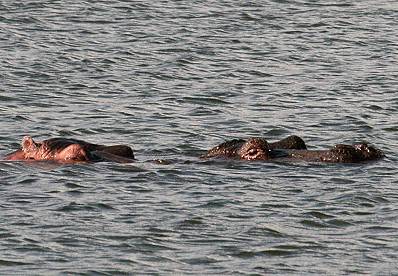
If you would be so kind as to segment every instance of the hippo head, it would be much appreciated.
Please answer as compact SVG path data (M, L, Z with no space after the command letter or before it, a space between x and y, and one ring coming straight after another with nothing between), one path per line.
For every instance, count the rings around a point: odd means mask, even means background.
M44 160L53 160L56 153L56 152L62 150L53 147L49 147L48 143L46 141L40 142L36 142L29 136L25 136L22 140L22 145L21 143L23 154L24 152L25 159Z
M23 137L21 145L22 149L23 154L24 152L25 159L35 159L36 156L41 146L40 144L33 141L32 137L28 136L24 136L26 137Z
M237 152L239 156L241 159L250 160L268 160L270 157L269 153L270 149L267 141L263 138L250 138L245 142Z
M383 157L384 155L384 153L380 150L366 143L360 143L362 144L357 144L353 145L357 153L363 161L379 159Z
M74 140L56 138L45 140L39 143L35 142L30 136L25 136L22 141L22 151L24 155L25 159L44 160L69 161L88 161L91 157L90 153L86 150L84 142L83 144L77 143L80 141Z

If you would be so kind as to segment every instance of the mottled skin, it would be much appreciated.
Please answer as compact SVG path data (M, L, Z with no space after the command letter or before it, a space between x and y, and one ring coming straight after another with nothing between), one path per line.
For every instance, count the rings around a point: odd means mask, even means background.
M91 161L112 161L125 163L126 162L134 162L134 155L132 150L130 147L123 145L108 146L89 143L81 140L61 138L53 138L40 142L36 142L29 136L25 136L22 141L21 149L9 154L5 158L5 160L49 160L70 162Z
M200 158L222 157L231 158L237 158L249 160L268 160L269 158L270 147L267 141L263 138L251 138L246 141L240 139L236 139L225 142L211 149L204 155Z
M257 137L248 139L249 140L237 139L227 141L211 149L204 155L200 158L222 157L243 159L250 160L267 160L273 158L277 153L274 149L294 149L303 150L307 148L303 140L299 137L293 135L279 141L271 143L267 143L266 139Z
M352 163L381 159L384 155L382 151L365 143L350 145L345 145L339 144L327 150L307 150L304 142L300 137L294 136L290 136L278 142L269 143L263 138L251 138L247 140L236 139L225 142L209 150L202 158L220 157L227 158L231 158L249 160L281 160L285 159L292 160L300 160L312 162Z

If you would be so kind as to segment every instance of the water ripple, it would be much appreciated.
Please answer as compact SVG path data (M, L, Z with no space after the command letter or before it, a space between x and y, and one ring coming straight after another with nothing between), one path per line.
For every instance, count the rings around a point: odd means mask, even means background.
M0 5L0 123L0 156L19 148L23 135L31 135L38 140L56 136L71 137L104 144L127 144L133 147L138 161L133 164L98 163L94 164L62 165L49 162L0 162L1 219L0 224L0 274L50 274L102 275L151 274L292 275L394 274L396 259L397 152L396 125L397 102L396 36L397 10L393 1L372 2L279 0L242 2L220 1L190 2L186 1L140 2L103 0L68 3L60 1L3 1ZM261 136L273 141L292 134L302 136L310 149L328 148L335 144L367 141L384 150L387 157L379 162L353 165L279 162L242 162L235 160L199 160L198 155L227 139Z

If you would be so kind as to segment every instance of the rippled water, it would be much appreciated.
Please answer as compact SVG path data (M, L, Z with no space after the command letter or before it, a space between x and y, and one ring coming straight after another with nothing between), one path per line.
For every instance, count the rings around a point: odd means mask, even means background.
M103 144L129 144L134 148L138 162L134 164L97 163L59 166L49 163L26 164L18 162L0 162L0 274L85 274L113 275L118 274L205 275L392 275L397 273L398 243L398 157L398 51L398 7L396 1L303 1L289 0L255 1L143 1L104 0L96 1L0 1L0 155L18 148L22 136L29 134L39 140L57 136L72 137ZM383 149L388 157L380 161L357 165L221 161L204 161L197 158L205 150L229 138L263 136L273 141L291 134L300 135L312 149L323 148L339 143L370 142ZM171 159L173 163L166 165L147 162L158 158Z

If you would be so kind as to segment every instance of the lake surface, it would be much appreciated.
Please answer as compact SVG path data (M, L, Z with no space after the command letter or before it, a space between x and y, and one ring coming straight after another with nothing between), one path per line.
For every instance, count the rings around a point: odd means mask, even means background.
M398 245L398 6L396 1L318 1L314 0L234 1L48 1L1 1L0 7L0 156L17 149L23 136L30 135L38 140L54 137L71 137L102 144L127 144L133 147L138 161L133 164L97 163L93 164L59 165L47 162L0 162L0 274L5 275L360 275L393 275L397 273ZM368 141L387 153L382 161L359 164L334 164L251 162L197 159L204 151L228 139L260 136L274 141L293 134L300 135L311 149L327 148L335 144ZM158 158L172 160L171 164L157 164L149 161Z

